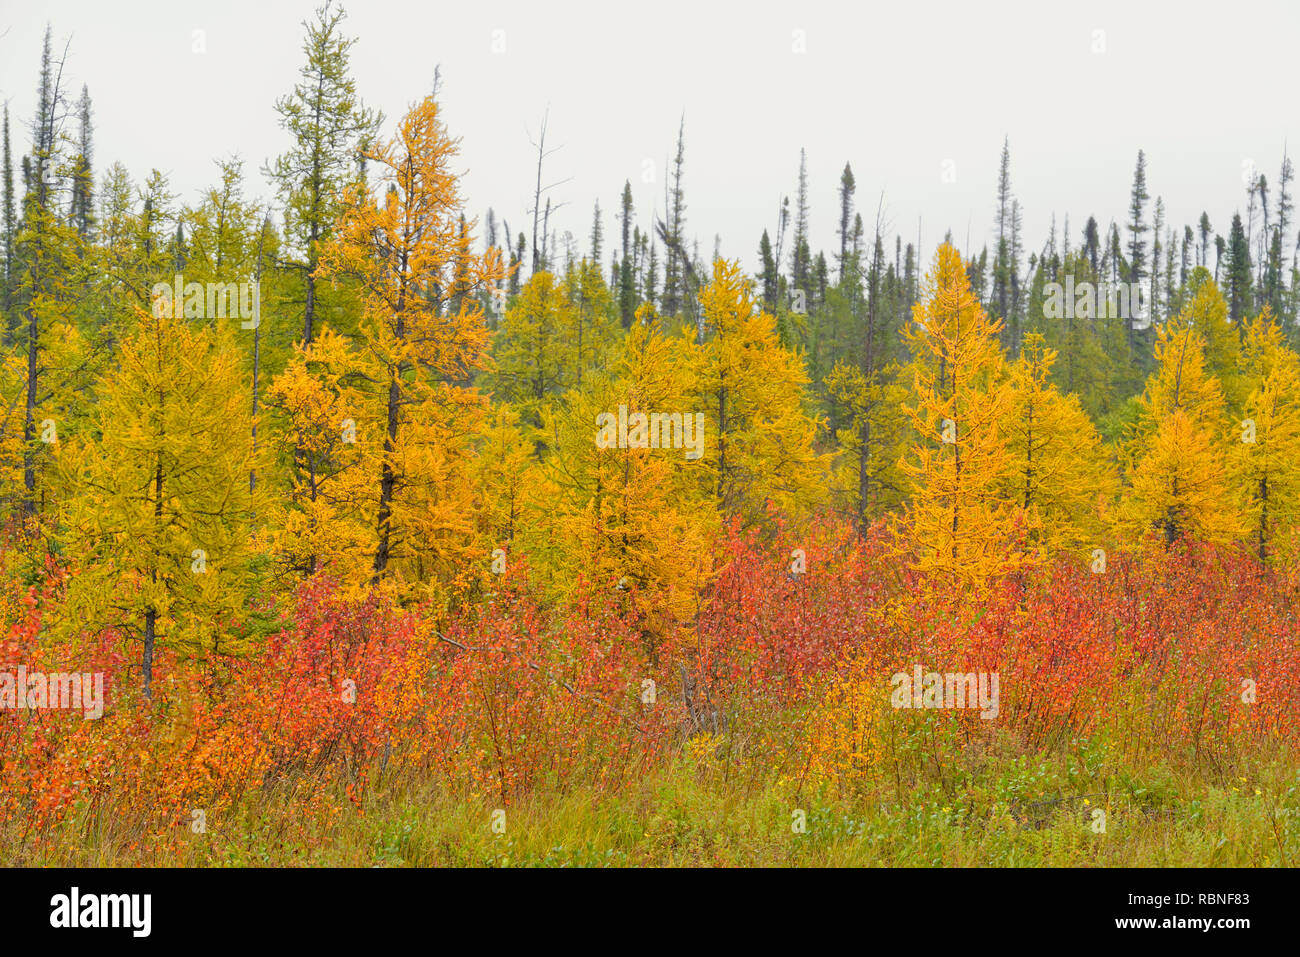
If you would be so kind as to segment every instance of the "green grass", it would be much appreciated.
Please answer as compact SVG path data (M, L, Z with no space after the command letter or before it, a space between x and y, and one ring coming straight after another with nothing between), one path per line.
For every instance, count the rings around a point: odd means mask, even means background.
M526 795L505 808L504 833L493 831L494 801L453 795L433 786L393 780L370 790L363 813L341 798L311 806L272 792L253 796L199 835L180 825L174 850L160 852L127 817L78 815L41 835L0 830L6 865L411 866L623 867L628 866L1290 866L1300 861L1300 776L1283 762L1228 771L1112 766L1098 745L1056 755L999 754L935 769L899 784L861 781L842 794L773 781L749 787L719 759L680 757L612 795L581 787ZM803 811L805 831L794 830L795 811ZM1096 829L1098 808L1105 813L1105 832Z

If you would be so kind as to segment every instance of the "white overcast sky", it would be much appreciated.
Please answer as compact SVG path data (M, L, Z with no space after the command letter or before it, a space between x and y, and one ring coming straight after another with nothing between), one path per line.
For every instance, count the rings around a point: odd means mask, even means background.
M550 106L548 180L570 179L552 195L570 204L555 217L585 248L595 199L605 213L606 259L618 228L613 216L625 178L631 180L643 229L663 202L663 177L685 112L687 228L707 257L720 233L722 251L754 269L760 232L774 228L781 196L795 193L800 147L807 149L814 248L836 248L836 189L846 159L856 174L858 206L869 226L882 190L888 223L910 240L921 226L926 260L946 229L978 250L991 234L997 167L1003 136L1010 137L1013 191L1023 204L1027 248L1040 248L1053 215L1068 216L1074 245L1088 215L1123 221L1137 150L1146 150L1150 193L1163 196L1174 227L1195 223L1203 208L1224 234L1233 211L1246 208L1242 164L1256 162L1274 187L1284 145L1300 151L1294 93L1300 6L1295 0L1138 3L821 2L590 2L515 0L404 3L352 0L344 31L358 38L351 63L361 97L393 119L430 90L435 66L441 64L444 117L459 138L468 211L481 219L490 205L518 232L524 228L536 161L528 140ZM154 166L170 175L174 189L188 203L216 179L215 158L238 152L264 195L259 166L286 146L272 100L292 87L301 63L302 26L317 0L161 0L142 2L0 0L0 97L9 102L18 148L26 149L43 29L52 23L58 50L69 36L72 93L88 83L96 115L96 173L120 159L139 183ZM644 161L654 162L656 181L643 183ZM206 53L192 53L196 30L202 30ZM943 183L944 161L951 161L956 182Z

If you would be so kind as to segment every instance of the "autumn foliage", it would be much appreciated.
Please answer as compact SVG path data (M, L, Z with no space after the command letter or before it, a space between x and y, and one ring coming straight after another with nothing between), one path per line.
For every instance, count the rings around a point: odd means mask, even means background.
M928 764L1005 734L1028 750L1058 748L1077 738L1104 737L1128 755L1227 771L1259 748L1295 756L1300 655L1293 638L1298 607L1296 583L1281 581L1243 553L1192 546L1152 559L1115 558L1105 574L1063 561L1003 581L984 599L937 600L917 588L915 573L887 562L888 544L878 531L865 539L821 524L804 537L768 540L734 529L719 542L720 573L706 594L697 625L650 661L638 643L636 623L593 595L547 611L521 575L438 631L416 610L400 610L381 597L354 603L323 577L300 588L289 619L257 655L202 673L171 656L160 662L154 702L146 701L110 634L83 647L76 666L107 671L109 707L103 719L89 722L76 712L7 712L0 716L6 786L0 814L37 832L75 815L139 808L139 840L178 846L195 808L218 820L250 793L272 793L338 812L340 794L361 814L374 787L395 780L433 780L450 791L503 807L530 790L588 784L618 790L675 753L685 739L710 740L742 768L768 767L792 788L859 789L920 773ZM997 672L1001 680L1000 714L992 723L972 711L900 711L889 707L889 677L917 664L934 671ZM34 639L56 590L9 589L3 668L21 661L66 669L75 663L39 651ZM808 571L792 575L790 553L803 551Z
M238 162L188 218L191 246L162 257L156 213L171 200L157 174L137 214L120 179L111 237L84 253L77 277L127 277L86 317L59 275L27 273L30 363L15 351L0 367L5 403L24 414L0 425L0 498L10 506L0 551L0 834L37 842L91 837L110 824L146 859L173 861L203 819L221 836L262 800L326 819L365 818L378 801L405 792L506 809L536 794L627 793L655 772L684 766L791 795L903 796L926 781L945 791L991 752L1068 756L1084 750L1222 777L1251 762L1299 760L1300 362L1268 307L1237 317L1203 268L1158 327L1128 404L1099 418L1072 386L1081 354L1049 327L1007 331L970 278L983 271L944 242L897 329L877 328L878 250L866 308L856 277L820 291L826 315L868 323L804 348L802 319L779 303L775 264L761 286L730 258L691 262L670 230L671 295L608 284L599 253L524 267L522 246L482 245L460 194L458 147L433 96L415 102L385 140L338 75L320 104L337 129L292 97L282 108L303 149L274 166L292 216L283 231L241 194ZM224 262L267 279L265 310L249 320L160 310L140 293L171 269L221 281ZM6 701L4 681L21 671L102 676L103 715ZM991 706L910 706L892 690L902 678L931 673L997 679ZM46 210L31 209L25 250L72 241ZM317 57L347 53L318 36Z

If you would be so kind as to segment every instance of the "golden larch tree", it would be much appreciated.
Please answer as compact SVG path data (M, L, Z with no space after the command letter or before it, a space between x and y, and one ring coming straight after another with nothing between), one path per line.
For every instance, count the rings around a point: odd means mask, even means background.
M747 521L757 521L771 507L798 516L821 500L819 476L826 470L826 459L815 452L812 444L819 424L805 408L807 377L802 358L781 346L774 317L758 309L751 286L735 262L717 259L712 280L699 291L705 339L690 346L691 410L704 413L706 428L700 483L715 497L724 515L740 515Z
M1118 531L1140 541L1153 533L1166 547L1184 537L1211 542L1229 542L1240 534L1240 522L1229 492L1225 464L1228 423L1222 391L1216 378L1209 373L1205 357L1205 340L1197 328L1177 317L1158 329L1155 353L1157 365L1139 402L1140 415L1125 451L1127 482L1117 515Z
M484 400L470 385L471 376L483 366L487 334L482 307L483 294L494 294L506 273L495 247L479 257L472 250L472 223L465 224L453 165L459 142L448 135L431 96L409 110L391 140L365 152L378 173L375 194L359 186L351 190L335 235L321 254L321 275L351 277L358 285L363 311L358 346L381 372L369 396L381 407L382 428L369 465L376 488L375 538L371 567L372 584L396 579L400 590L437 591L438 584L456 576L473 557L474 497L470 483L472 438L482 417Z
M694 614L696 597L709 575L709 545L718 527L717 501L698 480L705 467L699 429L704 416L690 408L687 346L680 337L665 336L649 308L642 307L610 372L592 372L581 387L546 407L543 432L548 447L544 465L549 493L539 524L548 529L545 544L539 542L534 553L545 556L546 576L567 596L580 579L618 594L638 614L648 655L653 658L661 638L675 625Z
M1082 546L1095 539L1101 528L1101 517L1117 485L1114 469L1103 449L1096 430L1075 395L1062 395L1050 381L1057 353L1048 347L1042 334L1027 333L1017 360L1008 367L1009 404L1001 425L1008 453L1007 469L1001 493L1011 505L1023 512L1027 544L1048 553Z
M313 342L298 346L284 371L276 377L266 396L286 462L287 490L274 515L270 545L287 588L298 579L323 571L357 598L367 587L372 575L378 495L373 470L386 423L383 407L375 400L372 383L380 380L382 369L327 325L319 324Z
M1228 460L1229 477L1241 497L1243 515L1252 545L1261 563L1271 560L1300 522L1300 358L1283 343L1283 334L1266 305L1260 315L1248 324L1242 351L1241 380L1249 391L1242 407L1239 429L1231 445Z
M943 587L982 586L992 577L1014 567L1017 561L1009 533L1013 513L1000 488L1009 467L1010 457L1000 428L1010 406L998 336L1002 324L989 318L972 292L960 254L949 243L940 246L907 334L914 358L911 364L912 400L903 407L917 438L899 466L911 481L913 490L899 529L917 570L933 575Z

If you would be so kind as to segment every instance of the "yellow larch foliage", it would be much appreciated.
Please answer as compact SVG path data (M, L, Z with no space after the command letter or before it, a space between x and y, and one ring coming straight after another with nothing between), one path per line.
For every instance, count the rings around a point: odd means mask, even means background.
M540 422L540 409L546 401L572 383L566 379L564 333L568 303L563 287L549 271L541 270L531 276L506 310L502 322L493 335L492 357L495 365L487 380L496 400L509 402L524 423L536 427Z
M1174 319L1158 328L1154 352L1157 367L1148 380L1143 394L1139 399L1140 415L1137 425L1137 438L1155 429L1161 420L1177 409L1181 409L1195 422L1210 429L1218 429L1224 424L1225 402L1222 387L1209 368L1205 356L1205 339L1198 328L1184 321Z
M1246 394L1246 385L1238 373L1240 345L1244 337L1243 330L1233 325L1229 319L1228 305L1221 292L1208 273L1197 269L1189 284L1194 291L1185 307L1167 324L1174 329L1189 327L1195 329L1201 337L1206 372L1217 381L1227 407L1233 410L1238 409Z
M1075 549L1096 539L1108 502L1117 490L1117 478L1094 427L1075 395L1062 395L1049 381L1057 352L1047 347L1043 335L1028 333L1018 359L1010 365L1007 384L1010 401L1000 429L1007 443L1008 466L1002 487L1004 498L1023 513L1028 546L1048 554L1065 549Z
M1183 407L1159 419L1155 432L1144 441L1119 511L1119 528L1138 540L1154 532L1166 546L1184 537L1207 542L1228 542L1236 539L1242 531L1238 516L1232 504L1224 466L1224 455L1217 436L1201 425Z
M280 569L283 587L291 587L295 579L323 572L356 598L369 588L376 537L373 519L378 506L378 496L371 468L384 429L379 406L367 386L378 374L378 368L327 326L322 326L309 347L298 347L284 372L275 379L265 398L269 409L276 413L280 445L288 459L289 491L272 520L271 548Z
M59 626L68 631L114 628L140 643L147 691L156 644L188 657L242 653L256 636L249 624L257 618L251 606L262 565L254 539L259 509L249 474L259 463L252 449L250 387L240 370L240 355L224 325L191 331L185 321L142 311L137 332L121 345L121 363L98 383L94 430L59 442L57 461L63 498L59 519L65 531L68 553L77 561Z
M689 345L691 410L705 413L705 447L698 475L701 487L715 498L724 515L739 515L747 522L759 521L771 506L791 515L802 515L822 500L820 477L827 469L827 460L812 448L818 422L805 410L807 376L802 358L780 345L774 317L758 309L751 286L737 263L719 258L715 263L713 279L699 291L704 324L705 341Z
M447 586L476 560L472 439L482 419L485 401L469 384L472 374L485 366L486 329L480 294L494 292L506 274L497 248L475 255L471 224L464 221L453 163L459 146L442 125L434 99L429 97L410 108L391 140L365 152L378 179L374 195L362 186L351 189L335 236L321 253L321 275L355 280L363 307L357 346L379 370L377 387L367 393L377 410L368 415L382 422L380 437L360 450L376 491L375 544L371 565L371 584L386 584L406 597L442 600Z
M698 591L710 580L710 541L719 526L714 500L701 492L697 475L705 466L695 455L699 421L690 404L683 344L664 335L648 309L642 311L627 336L612 375L596 372L587 377L583 389L571 391L544 410L542 431L548 447L544 465L549 496L542 504L548 514L538 522L550 532L536 548L551 583L563 592L572 592L580 579L616 593L641 615L647 652L653 657L658 641L675 625L694 615Z
M806 765L809 778L813 783L829 783L842 790L874 775L885 754L884 736L889 718L888 683L876 671L877 665L868 655L843 662L829 679L812 711L806 742Z
M534 453L534 441L521 422L518 412L507 404L493 406L481 433L475 465L475 484L478 501L479 530L489 551L498 547L507 549L525 530L541 479L540 465Z
M959 252L949 244L940 246L907 334L914 358L910 369L913 389L912 402L903 406L917 438L899 467L912 480L913 492L897 529L916 569L930 574L936 585L944 588L983 587L991 578L1015 567L1021 561L1012 545L1013 510L1000 491L1011 461L1000 427L1010 409L1011 395L1003 382L1004 370L998 340L999 323L989 318L972 292Z
M1288 548L1294 537L1291 533L1300 523L1300 358L1283 343L1283 334L1266 305L1260 315L1248 324L1242 351L1242 382L1249 391L1243 404L1238 431L1234 434L1228 457L1229 478L1241 497L1242 515L1251 544L1261 562L1275 558L1294 559Z
M1153 534L1166 546L1184 537L1213 542L1228 542L1239 536L1241 525L1229 492L1225 468L1227 425L1221 388L1206 366L1203 337L1195 327L1175 320L1158 329L1155 351L1157 365L1140 400L1141 415L1124 454L1128 462L1128 485L1121 499L1116 522L1118 531L1140 541Z
M560 314L566 382L576 386L587 371L603 369L622 339L622 330L615 316L612 296L603 278L599 264L585 258L568 269L563 281L564 307Z

